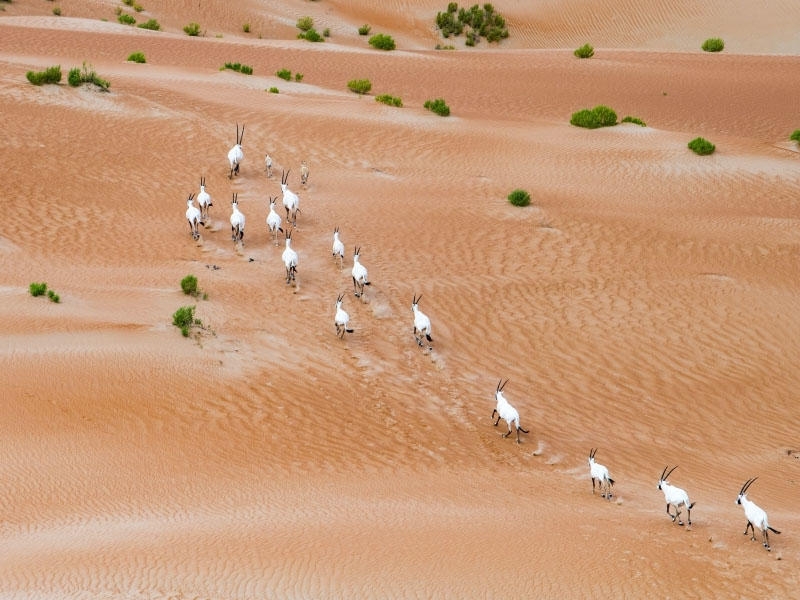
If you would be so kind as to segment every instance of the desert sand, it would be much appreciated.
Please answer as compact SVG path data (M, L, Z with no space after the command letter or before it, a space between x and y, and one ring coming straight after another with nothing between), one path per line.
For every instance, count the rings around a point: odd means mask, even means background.
M0 255L0 598L790 598L800 594L800 369L800 152L788 135L799 127L800 7L796 2L645 0L637 3L511 0L494 5L509 20L509 39L472 48L437 35L433 17L448 3L356 0L144 0L136 21L158 20L162 32L118 24L113 0L0 2L0 121L3 156ZM279 196L282 169L302 207L292 242L299 255L297 286L286 285L281 254L265 230L269 196ZM736 493L753 476L749 496L770 514L772 552L742 535L746 521ZM694 503L691 528L670 522L657 482L666 465L678 466L669 481L687 490ZM601 103L647 122L593 130L570 126L570 114ZM529 434L505 439L490 417L499 379ZM199 241L193 241L183 213L202 175L214 202ZM611 502L592 494L587 459L591 447L616 481ZM66 71L85 62L112 84L108 92L66 85ZM413 295L432 322L433 350L419 349L412 334ZM363 298L354 297L350 271L355 245L372 281ZM247 220L242 247L230 241L230 200L235 191ZM296 39L296 19L308 15L331 35L319 44ZM228 180L228 152L238 125L246 124L240 175ZM172 323L173 312L190 304L203 324L186 339ZM397 40L393 52L374 50L356 30L362 23ZM65 76L60 85L32 86L24 74L59 64ZM341 292L354 332L335 336L334 303ZM332 231L338 226L347 249L343 270L331 257ZM686 147L698 135L716 143L716 153L701 158ZM531 192L531 206L518 209L505 199L515 187ZM445 98L452 115L443 119L422 107L431 98ZM179 281L190 273L198 278L200 298L183 295ZM716 35L727 43L719 55L700 51L702 40ZM359 97L346 88L354 78L370 78L371 94ZM31 282L46 282L61 302L29 294ZM220 69L228 61L253 66L252 76ZM375 102L377 93L402 97L402 109ZM588 41L596 56L580 61L571 52ZM202 36L188 37L181 29L190 22L201 24ZM282 67L304 78L287 82L274 75ZM298 181L302 159L311 167L306 187ZM125 60L135 50L146 54L145 65ZM267 152L275 160L272 179L263 170Z

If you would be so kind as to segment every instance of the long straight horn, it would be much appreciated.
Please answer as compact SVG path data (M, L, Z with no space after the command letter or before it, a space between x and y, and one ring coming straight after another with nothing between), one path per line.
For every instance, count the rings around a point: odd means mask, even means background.
M590 451L589 458L594 458L596 451L596 449L592 448Z
M502 392L505 386L508 382L510 380L506 379L506 381L501 384L498 390Z
M740 494L742 494L746 493L749 488L752 484L759 477L755 477L747 481L743 486L741 492L740 490Z
M662 479L666 480L670 475L677 467L677 464L676 466L669 470L666 474Z
M665 479L665 474L667 470L668 468L669 470L669 465L667 465L663 470L661 475L660 476L660 481L664 481Z
M500 392L501 390L502 378L501 378L498 383L496 387L496 392Z
M236 141L238 145L239 136L239 132L238 121L236 124Z
M237 138L237 142L240 146L242 143L245 127L245 124L243 124L242 126L241 135Z
M420 296L416 298L416 303L419 303L420 299L421 301L422 295L421 293Z

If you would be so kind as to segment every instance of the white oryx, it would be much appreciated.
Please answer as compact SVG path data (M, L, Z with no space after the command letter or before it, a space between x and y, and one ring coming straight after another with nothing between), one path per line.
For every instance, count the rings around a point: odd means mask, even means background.
M272 169L273 163L272 158L268 153L266 154L265 155L265 169L268 178L272 178Z
M677 521L678 525L683 526L683 522L680 518L681 511L679 506L685 506L687 511L687 518L688 526L691 527L691 510L695 503L691 503L688 495L686 491L668 483L667 479L672 472L678 467L676 466L669 470L669 465L663 470L658 483L658 489L663 491L666 503L666 511L674 523ZM670 505L675 507L676 513L673 515L670 511Z
M243 123L240 135L239 131L238 122L236 125L237 130L236 135L236 143L228 152L228 158L230 167L229 180L234 176L239 174L240 163L243 159L242 141L245 127Z
M777 535L781 532L769 526L766 512L746 497L747 490L758 477L755 477L744 483L738 495L736 502L744 508L747 524L743 535L747 535L749 529L752 533L751 540L756 541L755 528L758 528L762 533L762 543L767 551L771 551L769 543L768 532L771 531Z
M208 209L213 205L211 197L205 189L205 177L201 175L200 182L200 190L196 197L203 221L207 220L209 216Z
M349 328L349 316L347 312L342 309L342 305L344 294L344 292L337 297L336 305L335 320L336 333L339 338L343 338L345 332L352 333L353 329Z
M421 347L423 347L423 337L430 343L433 341L431 335L431 323L429 317L419 310L418 304L421 299L422 295L418 297L414 294L411 307L414 317L414 326L413 331L416 342ZM432 348L429 344L428 349L431 350Z
M194 193L191 193L187 200L187 207L185 215L189 225L192 237L196 241L200 238L199 225L203 224L203 220L201 215L201 211L193 204L194 197Z
M301 185L305 186L307 183L309 175L309 169L307 164L304 159L301 163Z
M334 258L338 258L340 265L340 270L342 269L345 250L344 244L340 239L339 227L336 226L333 233L332 255Z
M245 217L243 213L239 211L238 204L238 193L233 193L231 205L232 211L230 218L231 230L232 232L231 239L236 242L243 242L243 238L245 226Z
M608 468L601 464L595 462L596 448L590 450L588 461L592 483L592 493L594 496L595 490L595 481L597 479L598 487L601 492L601 496L610 500L612 496L611 489L615 482L610 478Z
M280 215L275 210L277 197L274 198L270 196L269 199L269 212L266 218L266 224L273 240L275 246L278 246L278 232L282 232Z
M286 271L286 283L289 284L296 281L296 275L298 260L298 254L291 246L292 234L292 230L287 227L284 233L285 237L285 248L282 254L282 259L284 263Z
M364 287L372 284L371 283L368 278L368 273L367 268L360 263L360 247L355 247L354 255L353 259L354 263L351 271L354 287L354 296L364 298Z
M300 212L299 203L299 197L295 193L288 189L288 178L290 171L282 172L281 185L281 189L283 193L283 197L282 201L283 205L286 210L286 216L287 224L291 221L292 226L296 228L296 223L297 213Z
M508 382L508 378L504 383L501 379L497 386L495 394L496 406L492 414L492 419L494 419L495 413L498 415L497 420L493 422L496 427L501 419L506 421L508 429L507 433L502 434L504 438L509 436L512 432L511 425L513 421L516 430L517 444L521 443L520 438L520 431L527 434L530 432L520 426L520 419L518 411L506 400L503 394L503 389Z

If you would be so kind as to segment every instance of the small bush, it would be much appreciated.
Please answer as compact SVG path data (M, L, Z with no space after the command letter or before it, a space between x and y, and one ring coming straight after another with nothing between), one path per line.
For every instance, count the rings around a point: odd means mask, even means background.
M352 91L358 94L367 94L371 89L371 83L369 79L356 79L348 82L348 88Z
M287 69L283 68L276 72L276 75L280 78L290 82L291 79L291 71Z
M271 93L277 94L279 93L279 89L278 88L273 86L274 87L270 87L268 91Z
M402 107L403 105L401 98L392 96L387 94L383 94L375 97L376 101L392 106L398 107Z
M724 41L719 38L709 38L703 42L702 46L702 50L709 52L721 52L724 48Z
M183 336L188 338L191 327L196 324L201 325L201 321L194 319L194 314L195 306L182 306L173 315L173 325L179 327Z
M245 33L250 33L250 24L248 23L246 23L242 25L242 31Z
M477 4L468 9L464 8L459 8L457 2L449 2L446 12L439 12L436 17L435 22L443 37L448 38L452 35L457 36L465 32L467 46L474 46L479 42L481 37L485 37L488 42L497 42L508 37L508 31L504 17L495 11L491 3L485 3L481 6Z
M395 42L391 36L384 34L376 34L370 38L368 43L374 48L388 51L393 50L396 48Z
M62 12L60 7L59 6L55 6L52 10L53 15L57 16L61 16Z
M799 145L800 143L800 129L795 131L790 135L789 139L793 141L798 142Z
M141 5L137 3L134 3L133 5L133 9L137 12L142 12L144 9L145 8Z
M367 24L365 24L358 28L358 32L360 36L365 36L369 34L371 30L371 26Z
M610 108L603 105L599 105L592 109L584 109L573 114L570 120L571 124L577 126L591 129L616 125L617 121L617 114Z
M36 297L41 296L45 294L47 290L47 284L44 282L39 283L35 282L29 285L29 291L32 296Z
M68 76L68 82L70 86L75 87L80 86L82 82L81 75L81 69L78 67L70 69Z
M196 276L189 274L182 279L180 283L182 291L187 295L198 296L198 282Z
M250 66L239 63L238 62L234 63L229 62L224 65L223 69L233 70L237 72L240 72L244 74L252 74L254 69Z
M133 6L135 0L122 0L123 4L124 4L127 6Z
M330 37L330 30L329 28L325 28L322 33L323 37L328 38L326 37Z
M508 200L512 205L520 207L524 207L529 205L531 200L530 195L527 191L520 189L514 189L507 197Z
M299 39L304 39L311 42L323 42L324 38L314 29L312 28L297 35Z
M191 22L191 23L183 27L183 31L189 36L198 36L200 32L200 25L195 22Z
M133 25L136 23L136 19L132 16L127 14L128 13L123 13L118 16L118 21L123 24L129 25Z
M450 109L445 102L444 99L439 98L439 99L424 101L423 107L441 116L449 116L450 112Z
M453 50L456 48L452 45L445 45L437 44L435 47L436 50Z
M296 27L302 31L302 32L306 32L312 29L314 24L313 22L313 18L309 16L300 17L296 23Z
M160 31L160 25L157 20L153 19L149 19L149 20L143 23L138 24L138 27L141 28L156 31Z
M141 52L134 52L128 56L127 60L138 63L146 63L146 59L145 55Z
M83 83L91 83L107 91L110 86L109 82L99 77L95 72L91 66L84 61L82 69L77 67L70 70L68 76L68 84L74 87L80 86Z
M640 119L636 117L631 116L627 116L622 119L621 123L631 123L644 127L646 127L646 123L644 122Z
M712 154L715 150L715 145L709 141L701 137L697 137L688 143L688 147L698 155L708 155Z
M295 73L295 77L294 77L296 82L300 82L302 81L304 76L303 74L298 72L299 73Z
M60 303L60 296L52 290L47 290L47 295L50 300L55 303Z
M574 55L579 58L591 58L594 54L594 48L589 44L587 43L582 46L578 48L574 51Z
M62 75L60 65L52 66L43 71L36 72L32 71L27 71L26 76L30 83L36 85L53 84L57 84L61 81Z

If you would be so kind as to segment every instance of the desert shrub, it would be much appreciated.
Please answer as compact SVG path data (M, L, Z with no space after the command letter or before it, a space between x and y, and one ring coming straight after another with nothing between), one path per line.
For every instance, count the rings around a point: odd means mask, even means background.
M203 325L199 319L195 319L194 314L195 306L182 306L173 315L173 325L180 328L181 332L184 337L188 337L192 326L197 325Z
M242 31L245 33L250 33L250 24L248 23L244 23L242 26Z
M724 41L719 38L709 38L702 43L702 49L707 52L721 52L724 48Z
M392 96L387 94L383 94L375 97L375 100L382 103L392 106L399 107L403 106L401 98Z
M365 36L369 34L371 30L371 26L367 24L364 24L358 28L358 31L359 35Z
M573 114L570 120L571 125L592 129L601 127L614 126L617 122L617 114L610 108L603 105L599 105L592 109L584 109Z
M371 89L371 83L369 79L355 79L349 81L347 85L350 90L358 94L367 94Z
M43 71L33 72L35 71L27 71L26 76L30 83L36 85L53 84L57 84L61 81L62 75L60 65L56 65L47 68Z
M300 82L302 81L304 76L303 74L298 72L297 74L296 72L294 77L296 82Z
M38 283L40 282L34 282L29 284L29 291L32 296L36 297L41 296L45 294L47 290L47 284L44 282Z
M189 274L182 279L180 283L182 291L187 295L196 296L199 294L198 288L198 281L195 275Z
M322 33L323 37L328 38L326 37L330 37L330 30L329 28L325 28Z
M507 197L508 201L515 206L521 207L528 206L530 203L531 198L529 193L522 189L514 189Z
M55 6L52 10L52 14L56 16L61 16L62 12L60 7L59 6Z
M138 63L146 63L146 59L145 55L141 52L134 52L128 56L127 60L130 61Z
M396 43L390 35L382 34L376 34L369 39L368 43L374 48L388 51L396 49Z
M291 71L287 69L283 68L276 72L276 74L278 77L287 81L290 81L291 77Z
M644 127L646 127L646 123L644 122L640 119L636 117L630 116L625 116L621 121L621 122L626 123L631 123Z
M122 3L126 5L127 6L133 6L135 0L122 0Z
M313 29L313 18L309 16L300 17L296 23L296 27L302 31L306 32Z
M118 16L118 21L123 24L129 25L133 25L136 23L136 19L132 16L127 14L128 13L123 13Z
M428 100L424 102L423 107L441 116L449 116L450 112L449 106L445 103L444 99L439 98L434 100Z
M52 290L47 290L47 295L50 300L55 303L60 303L60 296Z
M279 89L278 88L273 86L274 87L270 87L268 91L271 93L277 94L279 93Z
M455 48L454 46L450 45L445 45L437 44L435 47L436 50L454 50Z
M144 7L138 3L134 3L132 7L137 12L142 12L144 9Z
M313 28L309 29L309 30L301 32L298 36L299 39L304 39L311 42L323 42L324 38Z
M237 72L240 72L244 74L252 74L254 69L250 66L241 64L237 62L233 63L228 62L224 65L223 69L233 70Z
M791 134L789 138L790 140L798 142L800 145L800 129L796 130Z
M82 68L75 67L69 71L68 78L68 84L74 87L80 86L83 83L91 83L99 87L104 90L108 90L110 86L110 82L99 77L91 66L84 61Z
M574 55L579 58L588 58L594 56L594 48L588 42L582 46L578 48L574 51Z
M697 137L688 143L688 147L698 155L708 155L712 154L715 150L715 145L709 141L701 137Z
M183 31L189 36L198 36L200 32L200 25L195 22L191 22L191 23L183 27Z
M489 42L497 42L508 37L508 31L504 17L496 12L492 4L488 3L481 5L476 4L469 8L459 8L457 2L449 2L446 12L438 12L435 21L437 27L445 38L460 35L465 32L467 46L474 46L483 36Z
M157 20L153 19L149 19L149 20L143 23L138 24L138 27L141 28L156 31L160 31L160 25Z

